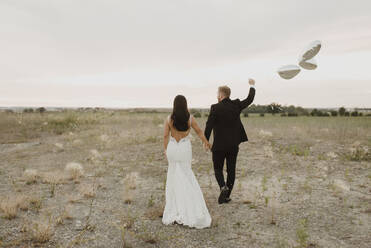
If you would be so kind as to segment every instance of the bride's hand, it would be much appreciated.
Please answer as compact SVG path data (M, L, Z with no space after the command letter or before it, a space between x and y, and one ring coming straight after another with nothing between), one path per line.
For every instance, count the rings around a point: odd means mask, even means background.
M207 142L203 144L205 150L208 151L211 149L211 144L208 142Z

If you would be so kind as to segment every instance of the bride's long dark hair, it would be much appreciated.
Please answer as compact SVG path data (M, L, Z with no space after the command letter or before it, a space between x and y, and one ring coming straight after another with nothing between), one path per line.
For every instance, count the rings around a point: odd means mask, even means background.
M188 119L189 121L190 114L188 110L186 98L182 95L177 95L174 100L173 105L173 111L171 117L173 121L173 126L179 131L187 131L189 128Z

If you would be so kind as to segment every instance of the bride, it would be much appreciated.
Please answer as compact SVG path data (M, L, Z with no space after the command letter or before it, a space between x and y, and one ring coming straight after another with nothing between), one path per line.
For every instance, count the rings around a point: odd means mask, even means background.
M192 149L190 139L188 137L192 127L204 144L204 147L210 149L210 144L206 139L202 131L199 127L194 117L188 111L186 98L181 95L177 95L174 100L172 114L165 120L164 127L164 147L168 162L168 167L166 185L166 203L163 215L162 222L166 225L174 223L182 224L190 227L199 228L209 227L211 223L211 218L199 185L191 167L192 157Z

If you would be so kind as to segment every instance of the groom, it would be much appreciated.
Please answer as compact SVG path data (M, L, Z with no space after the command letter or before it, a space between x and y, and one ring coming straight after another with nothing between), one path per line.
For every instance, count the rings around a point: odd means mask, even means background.
M217 95L218 103L211 105L210 113L206 124L205 135L208 141L213 129L214 139L212 147L212 158L214 166L215 177L220 187L220 195L218 199L218 204L227 203L231 200L230 195L234 185L235 177L236 160L239 149L239 144L248 140L247 136L240 118L241 111L253 102L255 94L255 82L253 79L249 79L250 88L248 97L241 101L239 99L231 100L230 98L231 91L228 86L219 86ZM223 168L225 159L226 160L227 170L227 180L225 183L223 172Z

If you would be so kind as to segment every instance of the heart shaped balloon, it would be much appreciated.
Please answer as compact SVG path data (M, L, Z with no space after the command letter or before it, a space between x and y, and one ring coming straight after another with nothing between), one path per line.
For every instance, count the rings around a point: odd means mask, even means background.
M303 51L300 57L300 61L303 60L308 60L312 59L315 55L317 55L321 48L321 41L317 40L312 42L311 42L307 48Z
M281 67L280 67L277 72L282 78L287 79L291 79L297 75L301 70L300 67L299 67L295 65L286 65Z
M317 63L315 59L313 57L312 59L306 60L301 60L299 63L300 66L305 69L309 70L313 70L317 68Z

